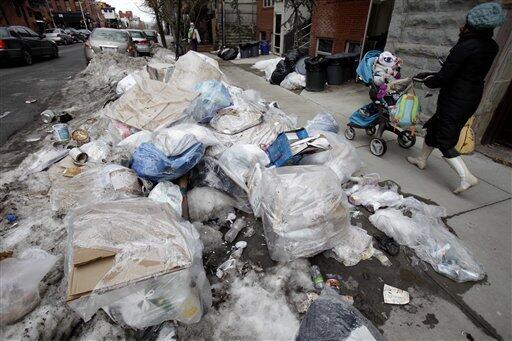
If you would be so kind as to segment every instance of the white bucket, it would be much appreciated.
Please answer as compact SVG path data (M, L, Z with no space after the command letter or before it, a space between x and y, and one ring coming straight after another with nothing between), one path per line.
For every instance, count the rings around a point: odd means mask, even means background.
M60 142L69 141L70 137L68 126L67 124L61 123L62 124L57 124L53 125L53 131L55 139Z

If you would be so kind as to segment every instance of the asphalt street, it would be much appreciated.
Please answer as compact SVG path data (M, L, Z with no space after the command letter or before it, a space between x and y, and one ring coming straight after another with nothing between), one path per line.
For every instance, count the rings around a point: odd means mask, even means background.
M27 66L16 63L0 66L0 145L5 143L12 135L35 120L39 120L39 114L46 109L46 100L52 93L58 89L70 78L86 67L83 51L83 44L79 43L69 46L59 46L60 57L55 59L44 58L36 60L33 65ZM25 103L36 99L34 103Z

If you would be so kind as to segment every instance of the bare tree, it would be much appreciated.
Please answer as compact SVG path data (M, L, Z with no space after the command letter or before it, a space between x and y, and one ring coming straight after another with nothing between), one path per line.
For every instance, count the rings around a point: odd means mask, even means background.
M300 44L300 31L302 27L311 17L312 12L315 5L316 0L285 0L285 8L292 12L290 16L283 24L283 25L291 27L291 31L293 32L294 36L294 48L298 48Z
M165 33L163 28L162 19L163 15L162 14L162 10L164 6L164 4L168 1L164 0L145 0L145 6L148 7L155 16L156 23L159 34L161 37L161 39L163 47L167 48L167 46L165 38Z

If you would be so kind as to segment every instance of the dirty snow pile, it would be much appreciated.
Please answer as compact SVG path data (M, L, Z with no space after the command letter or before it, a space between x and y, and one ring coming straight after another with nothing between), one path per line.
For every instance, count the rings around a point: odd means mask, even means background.
M480 280L484 273L461 243L441 226L442 209L399 195L393 187L382 187L373 176L354 178L362 163L353 145L337 133L339 127L331 113L320 113L303 128L297 126L297 120L254 91L230 85L214 59L192 51L175 61L172 53L159 48L150 60L102 54L60 92L73 93L88 83L96 95L91 105L77 98L70 121L57 109L67 105L68 98L53 98L55 118L40 130L41 143L17 168L0 174L2 202L0 282L2 339L120 338L193 339L292 339L299 335L312 335L319 326L301 320L310 305L321 312L334 301L345 300L339 308L358 323L333 332L336 340L361 334L379 340L380 335L346 298L321 290L336 285L332 278L325 283L320 272L305 259L323 253L350 267L373 256L387 266L390 260L373 245L373 238L364 229L352 225L353 204L372 208L371 221L384 233L412 249L439 272L458 281ZM45 133L60 121L53 134Z

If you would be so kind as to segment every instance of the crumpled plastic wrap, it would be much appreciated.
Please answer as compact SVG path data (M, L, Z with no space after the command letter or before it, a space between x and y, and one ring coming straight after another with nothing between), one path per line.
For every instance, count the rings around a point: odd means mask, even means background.
M458 282L475 281L483 279L485 275L482 265L475 260L470 252L457 237L450 233L440 218L445 212L436 206L423 204L413 198L406 198L402 209L393 208L381 209L369 217L370 222L377 228L400 244L410 247L420 259L431 264L434 270ZM407 212L410 217L403 214Z
M189 209L189 213L191 221L198 221L202 222L227 216L227 212L232 212L234 207L240 207L240 204L235 199L224 193L214 188L208 187L196 187L187 193L187 198Z
M218 111L233 104L229 91L222 83L216 80L210 80L201 83L196 86L195 90L201 94L193 100L189 107L185 110L184 114L187 116L191 116L197 123L208 123Z
M328 131L337 134L339 131L339 125L334 116L329 112L321 112L317 114L312 120L308 120L305 127L308 132L313 131Z
M180 187L173 183L168 181L164 181L157 184L151 191L147 197L157 202L169 204L178 214L180 217L182 214L182 204L183 198Z
M242 132L261 123L263 119L261 112L249 106L240 107L234 106L230 106L219 111L210 122L210 125L219 132L225 134L234 134Z
M17 321L34 309L40 303L39 284L43 278L51 269L57 260L58 257L52 255L38 248L25 249L17 258L8 258L0 261L0 272L1 276L0 285L0 325L4 325L11 324Z
M322 292L319 298L312 302L307 311L301 323L296 340L299 341L322 340L347 340L384 341L386 340L380 333L376 327L354 307L350 304L342 299L332 288L326 287Z
M372 213L383 207L393 207L404 203L404 197L397 193L397 189L396 186L392 187L387 186L382 188L379 184L368 184L366 185L355 185L349 197L350 202L355 205L362 205L369 209Z
M176 85L180 89L188 91L193 91L198 84L205 81L212 80L220 81L222 77L222 73L216 60L213 59L203 54L193 51L189 51L184 55L182 56L176 61L173 73L168 83Z
M368 235L367 231L357 226L348 225L343 232L343 237L337 245L332 250L332 255L337 261L342 263L346 266L353 266L359 263L359 261L370 258L373 254L372 237Z
M142 189L137 176L133 171L128 168L114 164L108 164L106 165L101 165L81 173L72 178L55 182L49 192L51 206L53 211L68 209L95 202L114 200L124 198L130 198L142 195Z
M207 309L211 306L211 291L202 263L202 246L197 231L190 222L182 220L168 205L158 204L147 198L135 198L83 206L73 211L68 220L67 272L70 273L74 265L73 255L76 248L103 250L116 253L111 267L99 281L92 292L68 302L71 308L87 322L99 308L103 308L113 320L121 325L140 329L169 320L175 320L188 324L198 322Z
M356 150L353 146L347 139L340 135L325 131L314 131L310 134L321 134L326 138L331 146L331 149L311 154L305 154L301 159L300 164L305 165L325 165L335 172L338 177L340 182L343 183L349 180L352 174L361 168L362 162Z
M118 99L110 104L102 110L102 113L109 118L117 120L137 129L154 131L168 126L184 118L184 111L189 105L198 95L194 90L184 90L179 88L174 84L167 84L156 80L152 80L147 76L143 74L133 74L136 83Z
M303 89L306 85L306 77L296 72L290 72L280 84L280 86L286 89L291 90L296 90Z
M56 162L62 159L68 155L69 150L64 148L55 148L51 147L53 148L42 149L38 151L27 156L17 168L22 171L19 180L23 181L31 174L39 172L47 168Z
M119 81L116 87L116 95L119 97L123 95L129 89L136 84L135 78L134 78L132 73L129 74Z
M266 167L270 162L266 153L256 145L248 144L236 144L225 150L218 159L219 165L229 177L243 189L248 192L247 182L255 165L258 164L262 167Z
M289 261L301 257L309 257L321 252L332 248L338 244L350 220L347 208L348 203L335 172L324 166L291 166L264 170L261 182L261 192L260 197L264 232L271 258L277 261Z

